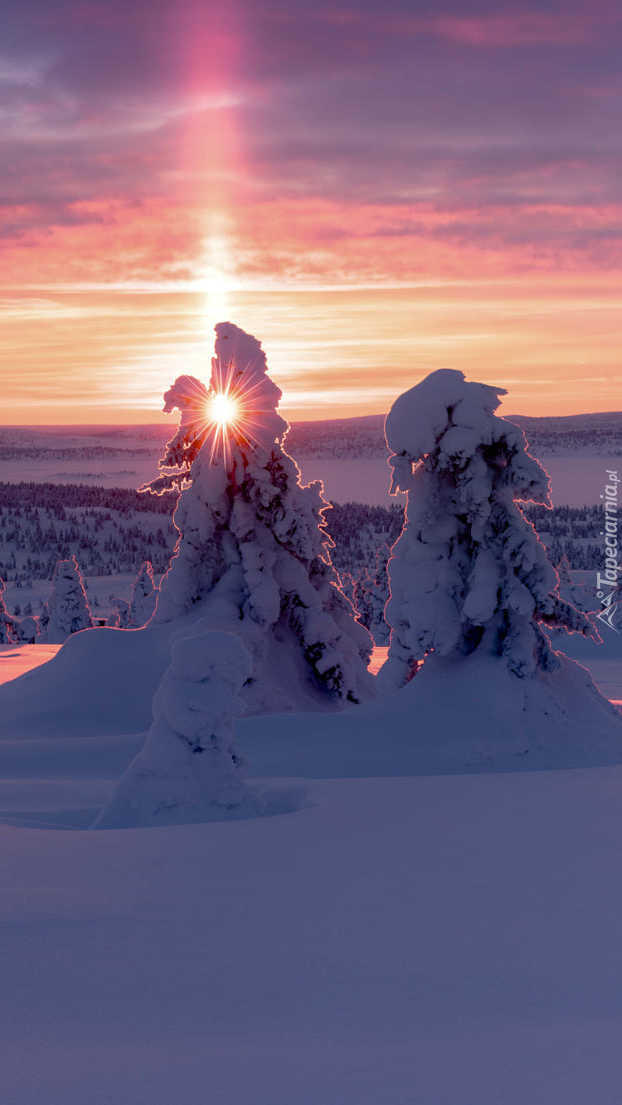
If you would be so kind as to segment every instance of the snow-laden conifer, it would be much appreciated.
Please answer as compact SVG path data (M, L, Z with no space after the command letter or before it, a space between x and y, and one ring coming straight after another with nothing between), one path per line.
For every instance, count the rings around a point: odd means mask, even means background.
M92 627L92 619L82 576L75 557L58 561L53 577L51 594L43 610L40 620L41 637L48 643L62 643L72 634L81 630Z
M377 646L384 646L388 644L390 630L385 618L384 612L388 597L387 558L388 549L382 545L377 551L375 570L372 575L366 571L361 572L355 583L354 592L354 605L358 612L359 619L369 630Z
M4 580L0 579L0 644L11 644L16 642L18 638L16 630L16 624L15 620L8 612L4 598L6 587Z
M539 463L528 452L522 430L494 414L504 389L467 381L461 372L440 369L397 399L385 422L393 474L392 489L409 493L405 526L392 551L389 569L391 595L385 614L391 629L389 657L380 677L385 685L401 686L411 678L419 662L430 652L449 658L476 652L502 657L511 673L523 677L558 666L542 626L595 636L590 620L560 597L557 575L535 530L523 514L518 503L528 501L550 507L549 477Z
M36 643L38 634L38 620L33 616L28 615L14 619L14 628L17 641L21 644L32 644Z
M251 658L240 638L229 633L209 631L203 621L195 626L192 636L175 640L172 645L171 661L153 698L153 720L144 747L123 776L111 801L97 820L96 827L106 828L184 823L253 815L260 812L259 804L244 782L242 762L234 747L233 719L240 710L239 692L251 673Z
M130 601L127 619L125 625L132 628L138 628L146 625L152 616L156 606L158 592L154 581L152 565L150 561L144 561L141 566L134 584Z
M366 669L372 645L368 632L355 621L352 606L343 594L329 555L330 540L324 527L321 483L301 486L299 469L282 447L288 427L276 410L282 393L267 374L266 358L258 341L229 322L216 326L216 341L209 389L191 377L181 376L165 396L165 410L179 409L181 422L160 463L161 476L145 489L158 492L178 487L181 493L174 519L180 535L169 571L162 580L153 626L201 613L209 617L211 625L240 633L249 647L254 663L253 686L244 692L250 709L277 709L297 704L312 691L328 700L357 702L370 694L373 683ZM215 420L210 406L224 395L235 405L235 415L226 426Z

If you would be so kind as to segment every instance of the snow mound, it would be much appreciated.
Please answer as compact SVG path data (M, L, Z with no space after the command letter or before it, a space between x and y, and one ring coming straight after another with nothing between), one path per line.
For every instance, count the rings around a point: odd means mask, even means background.
M71 636L52 659L16 679L0 685L0 739L77 738L146 732L152 722L151 705L154 693L169 662L171 644L176 637L189 635L197 621L208 613L212 629L231 630L230 604L215 594L210 601L191 614L168 623L151 624L143 629L92 628ZM292 649L290 639L274 640L268 660L262 653L262 636L260 626L252 631L252 651L257 660L257 672L243 691L243 713L290 712L294 710L327 713L336 708L308 680L304 658ZM247 632L245 640L247 647L251 638Z
M96 820L96 828L182 824L255 816L267 812L259 796L246 786L243 777L243 762L233 747L233 717L240 707L239 694L252 669L250 655L240 639L231 634L210 631L204 622L196 626L193 636L173 641L170 665L164 675L153 699L153 721L144 747L125 773L110 803Z
M49 737L68 738L142 732L148 728L151 720L151 701L157 685L168 662L171 634L160 627L141 630L123 630L104 627L85 630L71 636L51 660L0 687L0 739L9 739Z
M411 682L390 697L339 715L250 718L238 722L238 742L253 775L320 778L426 775L543 770L601 766L622 763L622 719L616 709L598 693L586 669L558 653L558 667L526 681L515 678L500 658L480 653L459 659L435 657L435 664L427 662Z

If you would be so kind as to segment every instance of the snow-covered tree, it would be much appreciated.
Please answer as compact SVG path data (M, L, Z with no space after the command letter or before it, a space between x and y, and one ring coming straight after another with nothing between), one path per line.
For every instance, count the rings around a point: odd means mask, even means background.
M526 519L518 503L525 500L550 507L549 478L539 463L527 451L523 431L494 413L505 390L465 380L462 372L440 369L397 399L386 420L386 435L393 472L392 491L408 491L406 524L388 562L391 595L385 614L391 629L389 657L380 677L386 686L401 686L412 677L418 664L430 651L442 656L464 656L477 651L504 658L510 672L525 677L539 670L553 670L558 664L542 625L596 637L589 619L560 597L557 575L533 526Z
M150 620L156 607L158 591L153 578L153 568L150 560L142 563L135 582L130 601L128 617L126 625L132 628L142 627Z
M129 624L130 608L129 602L117 596L111 596L110 602L111 604L111 613L107 620L108 626L116 628L127 628Z
M153 626L199 613L209 615L211 625L240 633L252 654L255 671L252 685L244 694L249 710L285 708L308 698L357 702L373 693L373 682L366 669L372 645L368 632L355 621L353 608L340 589L328 550L331 542L324 525L321 483L301 486L299 469L282 447L288 427L276 410L282 393L267 374L266 358L258 340L229 323L218 324L209 390L192 377L181 376L165 396L165 410L180 409L181 422L160 463L161 476L144 489L158 493L177 487L182 491L174 518L180 534L169 570L162 581ZM225 419L220 412L228 403L231 417Z
M36 617L27 615L15 620L15 632L17 641L24 644L32 644L36 643L38 632L38 623Z
M82 576L75 557L65 560L58 560L52 582L52 590L40 619L41 638L49 643L63 643L69 635L92 626L92 620Z
M142 750L123 776L111 801L95 823L98 828L188 823L251 815L260 811L258 802L244 782L242 762L234 747L233 719L240 711L239 691L251 674L251 658L240 638L229 633L209 631L203 621L194 627L194 635L173 641L170 666L166 671L153 699L153 722Z
M15 620L8 612L6 606L4 596L6 590L6 586L4 580L0 579L0 644L11 644L17 641L16 625Z

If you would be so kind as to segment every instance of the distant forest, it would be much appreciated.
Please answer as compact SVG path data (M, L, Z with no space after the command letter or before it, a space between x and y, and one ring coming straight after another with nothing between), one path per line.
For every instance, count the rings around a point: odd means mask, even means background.
M50 579L57 561L75 555L84 575L107 576L136 572L144 560L151 560L157 575L166 570L178 534L172 521L177 495L154 496L130 490L61 483L0 483L0 577L21 584ZM374 573L403 528L403 507L396 504L387 507L345 502L326 510L326 529L335 544L330 553L337 570L355 581L362 575ZM599 535L603 524L600 506L580 507L559 506L551 510L526 504L524 512L535 525L555 564L567 556L571 569L596 569L602 565L602 550Z

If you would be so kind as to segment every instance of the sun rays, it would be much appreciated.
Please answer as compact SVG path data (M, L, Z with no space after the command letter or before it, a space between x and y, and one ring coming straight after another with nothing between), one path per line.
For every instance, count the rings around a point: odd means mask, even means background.
M208 407L208 418L223 427L235 423L238 416L238 405L236 399L229 395L221 393L217 393L210 399Z
M207 422L207 437L211 437L210 459L214 461L222 457L226 465L230 463L233 445L244 447L253 447L259 443L258 433L261 423L262 415L268 413L262 409L260 398L262 391L261 381L252 382L253 376L250 365L241 368L231 363L226 363L219 359L214 359L212 365L212 385L203 411Z

